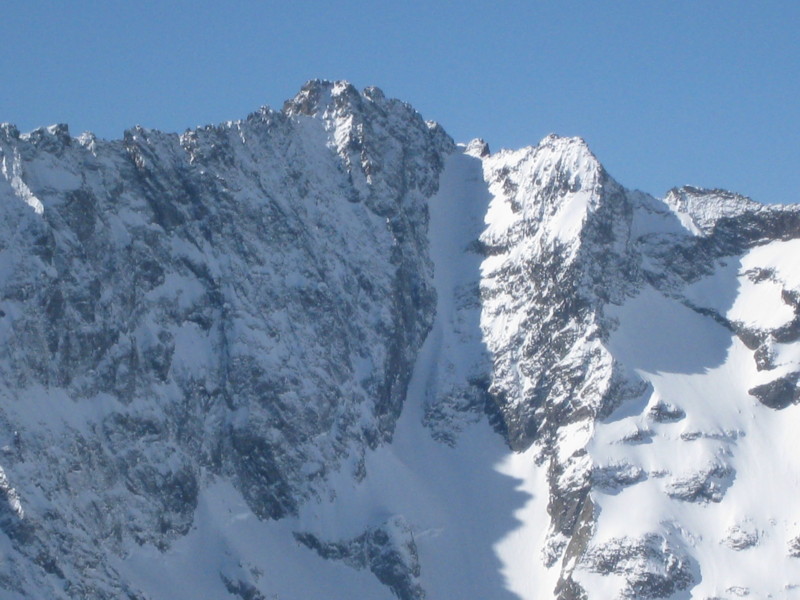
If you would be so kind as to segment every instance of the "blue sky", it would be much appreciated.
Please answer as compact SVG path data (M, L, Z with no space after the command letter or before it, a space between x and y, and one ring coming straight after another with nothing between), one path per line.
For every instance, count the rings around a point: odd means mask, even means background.
M458 142L484 136L494 149L534 144L549 133L583 136L612 175L625 185L662 196L671 186L685 184L732 189L765 202L800 202L800 1L683 1L462 1L231 2L30 0L5 4L2 10L0 65L0 120L15 123L23 130L66 121L74 135L87 130L113 139L134 124L174 131L201 124L241 118L264 103L277 108L309 78L347 79L359 87L374 85L412 104L425 118L438 120Z

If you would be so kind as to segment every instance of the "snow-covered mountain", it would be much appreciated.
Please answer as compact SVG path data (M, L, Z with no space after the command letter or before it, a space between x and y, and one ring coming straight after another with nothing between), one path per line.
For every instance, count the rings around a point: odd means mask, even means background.
M793 433L800 428L800 206L765 206L728 192L684 187L658 199L615 183L581 139L550 136L534 147L492 154L480 140L459 146L437 125L372 87L360 93L346 82L312 81L279 111L264 108L243 120L171 135L135 127L118 142L71 136L63 124L21 135L12 125L0 125L0 513L0 597L178 600L237 598L244 600L651 598L800 598L800 459L793 451Z

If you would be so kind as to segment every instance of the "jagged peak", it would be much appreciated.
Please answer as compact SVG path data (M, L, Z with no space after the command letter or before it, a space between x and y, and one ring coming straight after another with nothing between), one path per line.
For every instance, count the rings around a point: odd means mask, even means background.
M550 133L540 140L536 147L565 148L579 148L588 153L592 154L587 142L581 136L562 136L554 133Z
M537 146L530 146L514 151L504 150L488 158L490 168L500 179L513 179L515 184L530 201L547 204L560 204L562 196L582 191L593 193L604 182L607 177L603 167L582 138L576 137L562 137L553 134L546 136Z
M629 201L622 187L610 178L583 138L575 137L564 137L552 134L547 136L537 145L514 151L502 151L484 159L488 178L492 182L492 190L497 200L493 204L488 218L491 223L486 235L488 243L505 235L504 231L520 229L530 233L535 244L558 242L577 250L579 239L592 215L605 206L604 213L623 214L629 209Z
M8 122L0 123L0 135L7 141L12 140L16 140L20 138L20 132L18 128L14 125Z
M590 174L598 174L603 171L603 167L589 147L588 143L582 137L566 137L550 134L544 138L532 150L539 159L540 165L544 168L550 167L562 172Z
M58 123L49 126L45 128L47 132L52 135L59 136L70 136L69 127L66 123Z
M20 139L34 143L40 142L47 139L55 138L64 143L68 143L71 139L68 125L63 122L44 127L39 127L28 133L22 134L18 136Z
M760 206L761 205L748 197L725 189L717 188L706 188L688 185L672 188L668 193L668 197L674 197L676 201L688 204L702 202L718 202L741 206L746 205L752 207Z
M345 80L332 81L321 79L314 79L305 83L294 97L284 103L283 112L288 116L304 115L309 116L316 116L324 113L332 106L339 106L343 105L358 106L365 100L372 101L381 101L385 99L383 92L378 88L373 86L366 89L361 93L349 82Z
M487 142L481 138L475 138L464 146L464 153L479 158L483 158L487 157L491 154L489 146Z
M501 170L515 170L524 171L528 180L538 189L551 191L555 187L565 192L596 187L606 176L604 169L583 138L577 137L565 137L554 134L548 134L537 145L524 147L518 150L503 150L491 157L496 169Z
M677 214L684 217L682 221L690 220L689 227L694 233L709 233L720 219L726 217L734 217L749 212L753 212L763 209L762 205L745 196L722 189L708 189L691 186L682 186L670 190L664 199L665 203Z
M381 89L376 86L369 86L364 89L363 93L366 98L373 101L384 101L386 98L384 93Z
M170 145L181 140L186 134L179 134L172 132L165 132L161 130L144 127L139 124L129 129L126 129L123 133L123 142L126 146L137 145L141 145L152 146L160 144L165 144ZM202 129L202 127L197 127L195 131Z

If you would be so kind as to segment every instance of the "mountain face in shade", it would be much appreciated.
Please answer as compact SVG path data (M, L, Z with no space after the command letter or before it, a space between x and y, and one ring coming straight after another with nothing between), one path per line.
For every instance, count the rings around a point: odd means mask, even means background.
M11 125L0 125L0 597L10 598L178 600L214 597L248 600L423 599L781 598L800 593L800 459L793 450L800 419L800 206L765 206L727 191L677 187L661 200L616 183L581 139L549 136L536 146L492 154L481 140L460 145L406 104L342 82L311 81L279 111L264 108L245 119L174 135L135 127L116 142L71 135L62 124L22 135Z

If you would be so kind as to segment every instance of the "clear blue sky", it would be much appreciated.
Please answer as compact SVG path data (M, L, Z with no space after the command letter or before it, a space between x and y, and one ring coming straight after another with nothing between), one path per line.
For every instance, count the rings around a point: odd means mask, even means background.
M25 0L4 3L0 25L0 118L26 130L56 122L68 122L73 135L89 129L102 137L115 138L134 123L170 131L243 117L263 104L279 107L309 78L348 79L359 87L378 85L389 95L408 101L426 118L439 121L458 142L484 136L494 149L534 144L550 132L584 137L613 176L625 185L661 195L676 184L730 188L765 202L800 202L800 0L649 1L423 1L271 2Z

